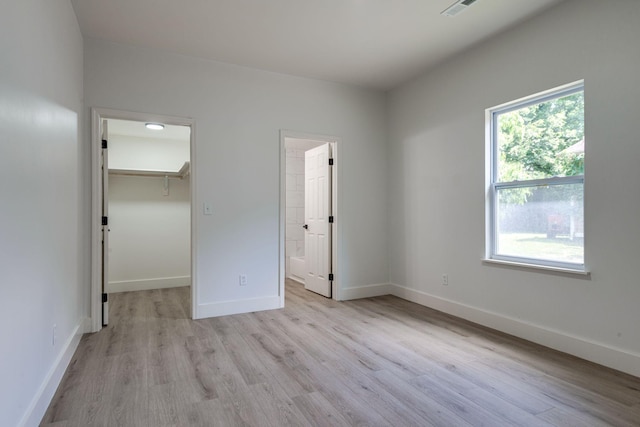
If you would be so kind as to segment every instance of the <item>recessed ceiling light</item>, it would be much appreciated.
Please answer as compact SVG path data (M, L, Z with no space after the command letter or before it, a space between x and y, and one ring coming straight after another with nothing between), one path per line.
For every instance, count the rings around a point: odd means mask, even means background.
M156 130L163 130L165 126L163 124L159 123L146 123L145 126L147 129Z
M441 15L445 16L452 17L462 12L472 5L477 0L458 0L453 4L442 12L441 11Z

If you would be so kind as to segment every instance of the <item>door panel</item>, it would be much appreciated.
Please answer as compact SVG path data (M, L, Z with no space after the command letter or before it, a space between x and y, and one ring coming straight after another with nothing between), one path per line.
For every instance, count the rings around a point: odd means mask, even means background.
M329 165L330 151L330 144L328 143L305 152L305 223L307 227L305 231L305 258L307 269L304 288L331 298L331 282L329 278L331 267L331 225L328 220L331 210L331 169Z
M109 248L108 201L108 150L103 143L108 141L108 123L106 119L102 121L101 137L103 142L101 158L102 170L102 217L107 219L107 224L102 226L102 322L104 327L108 324L109 316L109 312L108 295L106 289L108 282L108 258Z

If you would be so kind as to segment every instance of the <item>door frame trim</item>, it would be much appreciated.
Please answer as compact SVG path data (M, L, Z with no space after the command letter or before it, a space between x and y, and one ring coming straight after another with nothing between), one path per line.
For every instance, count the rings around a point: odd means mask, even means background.
M284 308L285 298L285 283L286 275L285 262L286 258L285 249L286 209L286 156L285 139L290 138L312 140L331 144L332 154L334 161L332 168L332 214L335 218L332 228L331 241L332 272L335 278L332 283L332 300L342 300L340 293L341 281L339 251L341 240L341 219L338 213L340 189L338 176L341 164L338 159L341 147L341 138L333 136L281 129L280 134L280 175L279 240L279 288L280 306Z
M91 332L97 332L102 329L102 289L102 251L101 246L102 178L100 164L101 144L100 125L101 119L112 119L129 120L143 122L159 122L171 125L187 126L191 128L190 137L190 160L191 234L190 238L191 252L191 316L195 319L195 307L197 307L196 252L197 220L196 198L195 161L195 121L189 118L102 108L91 107L91 157L92 179L91 240L91 279L90 298Z

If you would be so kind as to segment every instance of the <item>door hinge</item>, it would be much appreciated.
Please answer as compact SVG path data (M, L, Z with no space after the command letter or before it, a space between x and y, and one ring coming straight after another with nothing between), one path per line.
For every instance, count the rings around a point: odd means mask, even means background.
M330 166L334 165L334 159L332 158L327 159L329 160L329 164Z
M334 218L333 216L329 216L328 221L330 223L334 223Z
M329 281L333 281L334 279L334 275L335 274L331 273L329 275Z
M102 149L107 149L108 147L108 143L106 139L102 139Z
M103 293L102 296L102 303L104 303L108 302L108 295L107 293Z
M102 216L102 224L103 226L107 226L108 224L108 217L106 216Z

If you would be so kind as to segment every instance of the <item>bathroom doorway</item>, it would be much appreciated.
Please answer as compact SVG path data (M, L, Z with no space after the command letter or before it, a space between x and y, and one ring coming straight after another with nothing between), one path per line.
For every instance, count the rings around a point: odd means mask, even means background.
M282 179L281 192L281 244L281 298L284 294L284 278L303 284L306 289L334 299L339 299L336 273L337 269L337 238L338 234L337 195L338 189L337 174L338 138L282 131L281 143L281 175Z

